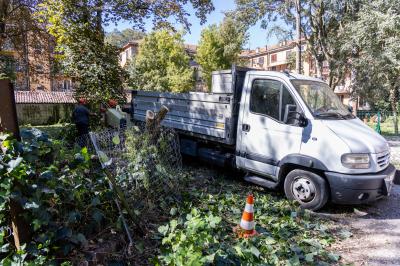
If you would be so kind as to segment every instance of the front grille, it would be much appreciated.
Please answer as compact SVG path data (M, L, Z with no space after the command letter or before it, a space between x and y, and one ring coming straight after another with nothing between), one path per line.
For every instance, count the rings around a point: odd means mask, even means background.
M389 164L390 160L390 153L391 152L387 151L385 152L384 152L377 154L377 163L378 165L381 169L385 167Z

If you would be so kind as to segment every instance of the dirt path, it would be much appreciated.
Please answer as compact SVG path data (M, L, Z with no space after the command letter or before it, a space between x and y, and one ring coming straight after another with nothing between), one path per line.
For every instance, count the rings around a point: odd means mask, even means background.
M332 214L342 222L344 226L348 226L353 236L344 240L334 247L337 253L341 254L342 258L341 263L352 263L355 265L400 265L400 186L397 185L393 188L391 196L368 206L335 208L335 210L327 210L328 213ZM400 164L400 138L398 139L390 139L389 141L391 148L392 160L399 168Z

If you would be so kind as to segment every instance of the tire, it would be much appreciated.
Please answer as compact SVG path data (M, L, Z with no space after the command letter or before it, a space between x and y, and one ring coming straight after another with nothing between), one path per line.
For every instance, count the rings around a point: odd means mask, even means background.
M329 194L328 185L324 178L314 173L308 171L296 169L288 173L285 179L284 184L284 189L286 197L290 200L294 200L300 203L301 207L305 209L318 210L322 208L327 202L329 198Z

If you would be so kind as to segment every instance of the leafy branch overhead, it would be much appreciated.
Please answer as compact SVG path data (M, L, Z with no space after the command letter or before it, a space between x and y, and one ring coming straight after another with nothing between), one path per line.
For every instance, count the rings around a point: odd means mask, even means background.
M138 28L143 28L146 20L152 19L155 28L172 28L171 20L181 23L186 30L191 26L187 19L188 14L187 10L189 1L199 17L203 23L207 14L213 10L213 6L210 0L185 0L153 1L89 0L85 1L75 0L45 0L39 5L39 9L35 14L38 21L45 24L49 33L53 35L57 43L57 50L61 53L58 57L65 73L76 80L76 97L84 97L93 102L105 102L111 98L124 101L125 97L122 86L126 74L118 64L118 48L105 42L104 26L125 19ZM182 81L175 76L169 79L177 87Z

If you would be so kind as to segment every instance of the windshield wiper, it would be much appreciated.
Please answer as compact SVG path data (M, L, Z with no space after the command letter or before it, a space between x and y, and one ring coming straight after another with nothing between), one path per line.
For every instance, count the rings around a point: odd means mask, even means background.
M344 117L342 114L334 112L324 112L326 113L321 113L315 114L316 117L325 118L336 118L345 119L345 115Z

